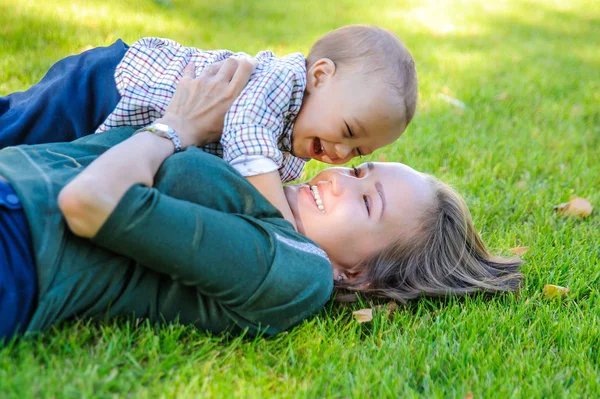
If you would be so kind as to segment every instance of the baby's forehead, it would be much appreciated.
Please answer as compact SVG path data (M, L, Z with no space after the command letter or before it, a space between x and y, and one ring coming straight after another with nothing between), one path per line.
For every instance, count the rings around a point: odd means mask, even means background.
M370 113L375 114L381 117L389 119L404 119L405 113L405 107L404 98L387 86L383 84L372 84L367 86L361 85L362 90L357 89L350 99L361 104L364 110Z
M367 114L362 123L368 139L372 141L380 147L391 144L397 140L402 135L406 129L406 123L402 117L402 114L395 113L390 110L375 110L369 115Z

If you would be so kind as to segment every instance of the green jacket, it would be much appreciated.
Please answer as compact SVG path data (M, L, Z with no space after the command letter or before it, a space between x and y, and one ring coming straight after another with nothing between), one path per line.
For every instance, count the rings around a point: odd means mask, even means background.
M100 154L130 136L135 129L127 127L85 137L74 142L12 147L0 151L0 174L9 180L23 203L33 239L39 290L37 306L26 331L40 331L59 321L77 318L103 319L122 315L146 318L156 322L177 321L214 332L247 328L252 332L278 333L317 313L329 299L333 285L332 269L324 252L307 238L297 233L273 206L239 174L221 159L195 148L170 156L157 172L154 189L138 185L130 188L96 236L92 241L72 235L57 206L57 196L61 189Z

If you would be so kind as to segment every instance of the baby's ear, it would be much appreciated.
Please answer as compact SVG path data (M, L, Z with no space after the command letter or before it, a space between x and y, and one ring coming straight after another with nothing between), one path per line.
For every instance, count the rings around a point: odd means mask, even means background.
M326 83L335 75L336 71L336 67L334 63L331 59L327 58L321 58L312 65L307 72L307 90L310 93L311 90L320 87Z

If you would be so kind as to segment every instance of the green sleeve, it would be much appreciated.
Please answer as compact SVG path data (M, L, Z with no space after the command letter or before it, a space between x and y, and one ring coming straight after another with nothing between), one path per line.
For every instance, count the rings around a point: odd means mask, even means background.
M246 216L226 213L167 196L152 188L136 185L129 189L107 221L92 241L96 244L131 258L143 265L182 283L195 286L200 293L213 297L225 305L234 307L243 305L258 289L269 273L274 255L274 247L270 234L253 219Z

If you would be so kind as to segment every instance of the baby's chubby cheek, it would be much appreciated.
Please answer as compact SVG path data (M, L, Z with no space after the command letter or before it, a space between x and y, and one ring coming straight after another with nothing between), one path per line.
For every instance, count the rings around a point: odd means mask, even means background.
M292 153L295 157L307 159L307 158L311 158L310 150L311 140L303 139L298 140L292 139Z

